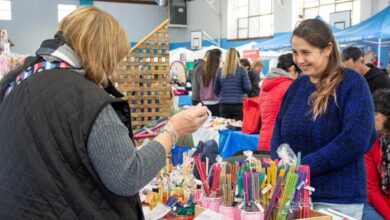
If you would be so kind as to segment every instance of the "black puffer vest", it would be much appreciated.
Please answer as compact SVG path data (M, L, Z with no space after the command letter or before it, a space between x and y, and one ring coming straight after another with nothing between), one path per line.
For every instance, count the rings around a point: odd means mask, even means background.
M106 189L94 169L88 156L87 147L88 136L96 118L101 110L108 104L112 105L128 128L130 128L130 110L127 103L111 96L107 92L78 73L70 70L62 70L58 69L43 71L29 77L20 84L3 100L5 85L11 76L3 80L0 84L0 116L0 219L126 219L144 219L138 193L130 197L117 196Z

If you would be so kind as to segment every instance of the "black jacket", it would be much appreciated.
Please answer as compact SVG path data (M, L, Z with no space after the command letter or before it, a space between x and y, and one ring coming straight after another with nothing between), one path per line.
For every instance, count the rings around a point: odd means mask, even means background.
M255 97L259 96L260 90L259 86L260 78L259 74L256 74L256 73L252 71L248 71L248 73L249 79L251 83L252 89L248 94L248 97Z
M127 103L111 96L104 90L75 71L55 69L43 71L33 75L23 81L3 100L4 92L7 84L17 73L8 74L0 84L0 211L0 219L144 219L138 193L130 197L117 196L106 189L94 169L88 156L87 147L88 136L96 118L103 107L111 103L128 128L131 128L130 119L130 110Z
M193 102L199 102L201 101L200 96L200 83L198 79L202 74L203 72L203 67L205 63L206 62L202 59L199 59L194 62L194 67L191 74L192 93L192 94L191 98Z
M384 71L374 66L372 66L370 70L364 75L365 79L366 79L370 89L371 93L373 93L377 90L380 89L390 89L390 78L388 74Z

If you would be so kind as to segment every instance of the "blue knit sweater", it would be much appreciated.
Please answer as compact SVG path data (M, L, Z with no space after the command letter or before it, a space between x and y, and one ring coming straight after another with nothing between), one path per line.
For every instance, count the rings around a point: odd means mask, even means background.
M370 149L376 138L373 101L367 83L363 77L351 69L344 69L344 78L336 90L337 104L331 99L326 113L313 121L313 115L311 111L311 107L308 103L309 97L315 90L315 86L307 76L300 77L292 83L286 93L276 121L271 144L271 155L274 160L277 156L276 150L281 143L288 143L295 153L302 152L302 163L311 166L311 185L316 188L311 198L315 202L325 202L342 204L353 203L363 203L366 199L366 173L364 163L364 154Z
M220 104L243 104L243 99L252 89L250 81L247 72L244 68L237 66L236 73L235 75L224 78L221 77L222 75L221 69L218 70L217 76L214 89L215 93L220 96Z

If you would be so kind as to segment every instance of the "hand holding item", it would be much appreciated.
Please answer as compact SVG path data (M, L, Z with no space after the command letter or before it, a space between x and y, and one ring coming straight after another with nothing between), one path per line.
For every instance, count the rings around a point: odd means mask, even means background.
M208 111L207 107L203 106L200 104L196 105L198 106L193 106L176 114L172 116L168 123L172 128L177 136L178 137L179 137L190 134L194 132L207 120L208 116Z

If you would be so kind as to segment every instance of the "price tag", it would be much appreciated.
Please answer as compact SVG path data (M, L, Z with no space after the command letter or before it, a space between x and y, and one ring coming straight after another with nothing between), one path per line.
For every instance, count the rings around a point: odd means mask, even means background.
M272 185L270 184L268 185L266 185L268 186L264 188L261 192L263 195L267 193L272 187Z
M261 204L260 204L257 202L255 202L255 204L260 211L260 212L264 213L264 209Z
M235 197L234 200L235 202L239 203L243 201L243 199L241 198Z
M305 184L303 180L296 188L298 190L300 190L304 185Z
M310 186L305 186L304 189L309 190L307 191L314 192L315 190L315 188Z

